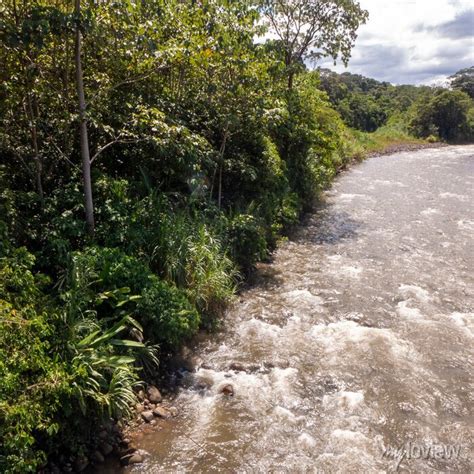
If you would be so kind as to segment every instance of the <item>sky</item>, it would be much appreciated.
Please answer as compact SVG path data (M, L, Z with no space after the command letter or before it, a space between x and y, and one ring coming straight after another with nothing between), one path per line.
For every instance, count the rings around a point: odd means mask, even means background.
M317 66L327 67L338 72L348 71L395 84L440 84L448 76L461 69L474 65L474 1L462 0L359 0L362 7L369 11L369 18L366 24L360 27L357 38L347 70L341 62L334 66L332 59L322 60Z

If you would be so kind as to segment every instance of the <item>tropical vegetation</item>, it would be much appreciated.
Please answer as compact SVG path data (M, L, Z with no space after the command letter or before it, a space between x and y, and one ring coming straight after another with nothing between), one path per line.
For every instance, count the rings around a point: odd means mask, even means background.
M368 151L427 136L449 140L472 138L472 100L465 92L391 85L356 76L307 69L307 60L327 56L347 62L359 27L368 17L356 1L235 1L123 0L95 2L87 0L5 0L0 7L0 433L0 472L35 472L61 453L86 457L98 420L127 418L135 402L137 389L158 372L160 363L203 328L212 328L234 295L239 283L257 262L267 258L284 233L297 222L339 170Z

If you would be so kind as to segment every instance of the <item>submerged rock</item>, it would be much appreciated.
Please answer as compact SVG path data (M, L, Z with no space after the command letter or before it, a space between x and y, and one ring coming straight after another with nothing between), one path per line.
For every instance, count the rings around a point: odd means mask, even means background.
M134 453L128 460L128 464L137 464L143 462L144 458L141 454L138 453Z
M247 370L247 368L243 364L236 362L234 362L229 365L229 370L232 370L238 372L246 372Z
M169 407L169 411L172 417L174 417L178 416L178 409L175 407Z
M120 453L119 453L121 458L124 457L129 456L135 453L137 450L136 448L131 446L132 447L129 447L120 451Z

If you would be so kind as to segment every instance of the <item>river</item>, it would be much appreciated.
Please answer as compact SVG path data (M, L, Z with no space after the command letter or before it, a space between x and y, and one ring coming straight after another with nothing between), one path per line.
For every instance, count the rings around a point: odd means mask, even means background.
M255 284L241 294L226 316L222 330L206 337L188 352L187 360L195 368L183 373L175 403L180 409L180 417L165 422L141 439L139 447L149 452L144 464L132 468L129 472L301 472L348 473L389 472L397 469L407 472L436 471L472 472L474 376L474 145L444 147L371 158L341 174L324 196L321 204L294 235L276 251L272 262L258 267ZM231 384L235 393L231 398L219 392L225 384Z

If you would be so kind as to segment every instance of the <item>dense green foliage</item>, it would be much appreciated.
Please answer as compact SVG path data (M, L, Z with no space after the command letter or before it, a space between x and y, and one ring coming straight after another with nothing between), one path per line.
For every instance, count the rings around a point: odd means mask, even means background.
M461 119L473 109L458 92L433 95L431 112L419 122L415 104L428 88L398 87L356 76L305 71L303 60L312 54L302 47L308 42L293 31L295 50L283 39L260 43L253 41L268 27L268 17L284 21L284 2L254 2L213 0L198 2L151 0L135 3L128 0L109 2L76 1L76 9L65 1L30 0L20 3L9 0L0 5L0 124L0 472L33 472L60 451L80 455L87 452L92 431L101 418L126 416L134 403L136 386L156 373L159 359L181 346L202 327L211 327L233 297L240 278L271 253L277 242L351 158L409 137L404 114L409 114L425 136L424 119L435 125L425 129L449 140L454 132L444 133L437 107L451 107L450 96L459 101ZM314 34L310 42L326 55L348 59L358 26L368 17L355 1L323 1L338 16L315 17L311 0L300 2L313 25L325 34ZM80 123L87 132L95 228L85 224L84 197L88 177L84 170L84 142L77 133ZM86 110L78 102L78 62L82 65ZM455 126L456 133L467 130L461 121Z
M457 90L438 90L425 101L416 104L415 113L411 123L412 128L416 135L422 137L437 136L446 141L468 140L474 138L474 109L472 99L464 92Z
M321 88L325 90L331 103L340 114L345 123L351 128L365 132L373 132L386 125L392 129L395 123L397 129L403 128L404 134L411 134L419 138L431 137L431 140L461 141L472 140L474 128L474 104L472 100L472 68L460 71L451 77L451 90L426 86L394 85L350 73L338 74L326 69L320 69Z
M3 472L31 472L46 461L46 453L55 453L65 444L78 454L85 448L81 443L95 427L96 418L103 414L120 417L128 413L135 397L132 389L137 384L139 371L136 362L141 358L157 363L155 351L139 342L143 337L141 326L129 315L128 310L134 299L126 288L94 293L90 299L83 296L88 284L79 269L75 268L70 278L69 290L61 294L62 304L54 300L48 290L49 278L32 271L36 259L23 248L5 250L0 259L0 361L0 435L2 440L0 463ZM108 321L99 320L99 310L102 314L109 313ZM127 333L131 339L121 339Z

